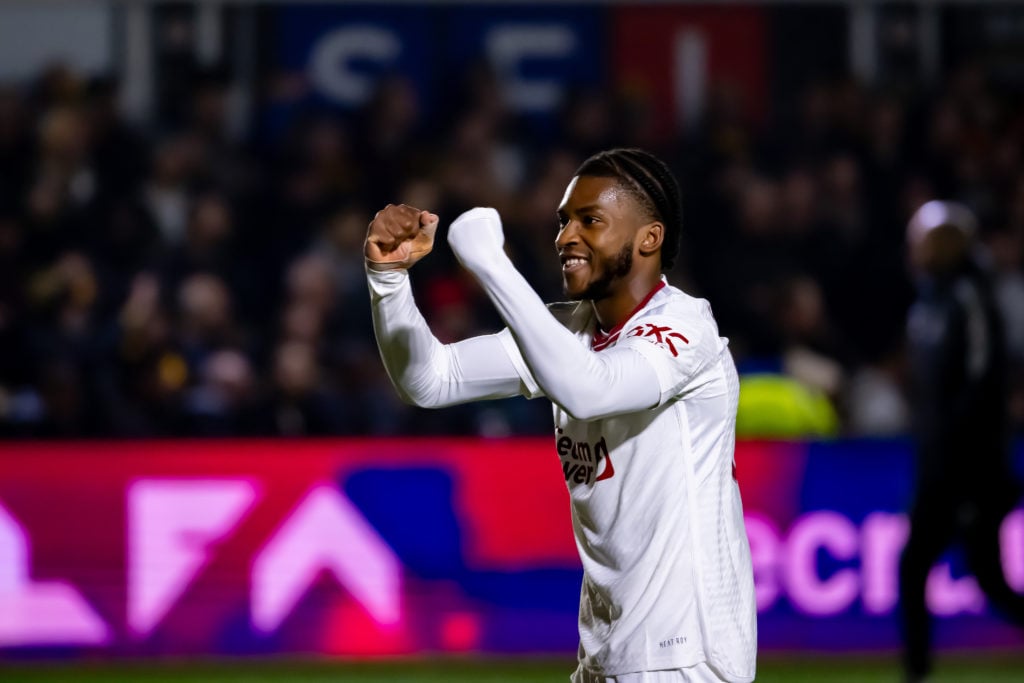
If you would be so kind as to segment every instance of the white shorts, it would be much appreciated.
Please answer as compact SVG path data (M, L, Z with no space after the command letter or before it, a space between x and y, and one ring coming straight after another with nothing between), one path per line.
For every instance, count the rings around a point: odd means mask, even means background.
M610 676L596 674L580 666L576 670L570 677L571 683L724 683L722 679L705 663L701 663L694 666L680 669L639 672Z

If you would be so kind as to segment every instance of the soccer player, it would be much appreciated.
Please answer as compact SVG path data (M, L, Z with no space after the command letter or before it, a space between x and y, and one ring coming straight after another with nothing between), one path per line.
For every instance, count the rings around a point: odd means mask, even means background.
M985 273L973 257L977 219L966 206L954 202L932 201L920 207L907 226L910 260L918 287L918 297L910 312L907 331L912 385L912 400L917 463L915 499L910 512L910 534L901 558L899 579L904 647L904 670L907 683L923 681L932 668L930 618L926 605L926 582L932 566L957 537L963 540L969 566L991 603L1010 621L1024 627L1024 596L1013 592L1002 570L999 538L1001 523L1020 498L1020 489L1013 477L1009 456L1007 357L1002 320Z
M584 570L579 613L579 664L571 679L576 683L615 681L621 683L751 681L755 676L756 618L751 560L734 467L734 439L739 382L726 340L720 337L708 303L670 286L662 274L677 256L681 226L680 188L668 167L653 155L636 149L614 149L588 158L570 181L557 213L559 226L556 242L567 302L546 306L506 256L500 216L491 208L475 208L458 217L448 230L448 242L459 261L478 281L508 326L502 332L443 345L433 337L411 294L407 269L431 250L438 216L406 205L385 207L369 225L365 253L375 330L384 365L401 398L419 406L440 407L466 401L514 396L546 397L553 403L555 448L571 498L572 525Z

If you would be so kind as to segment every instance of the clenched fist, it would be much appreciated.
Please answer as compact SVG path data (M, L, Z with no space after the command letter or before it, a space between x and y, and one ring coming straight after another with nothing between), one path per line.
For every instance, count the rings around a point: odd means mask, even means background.
M379 211L369 225L364 248L364 255L368 268L380 271L402 269L407 269L432 250L434 238L439 219L435 214L406 205L389 205Z

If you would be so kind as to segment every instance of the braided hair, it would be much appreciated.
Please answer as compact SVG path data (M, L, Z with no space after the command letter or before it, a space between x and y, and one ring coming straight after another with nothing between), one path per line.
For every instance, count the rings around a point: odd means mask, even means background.
M661 270L667 270L672 267L678 254L682 229L682 209L681 190L675 177L666 163L647 151L633 148L618 148L597 153L582 163L574 175L579 176L616 178L621 186L635 199L650 220L660 221L666 227L661 252Z

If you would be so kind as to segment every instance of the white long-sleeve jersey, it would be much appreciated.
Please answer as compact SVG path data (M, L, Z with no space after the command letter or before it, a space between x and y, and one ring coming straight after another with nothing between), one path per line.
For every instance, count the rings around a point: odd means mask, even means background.
M548 397L554 403L555 447L570 494L573 529L584 570L579 620L581 664L595 673L607 675L688 667L705 661L724 681L745 682L755 678L756 613L751 562L733 460L738 381L726 340L720 338L708 304L662 282L620 328L600 335L589 302L545 306L508 262L477 276L509 326L500 333L443 346L435 339L415 305L405 271L369 272L375 328L384 364L401 396L417 405L437 407L466 401L519 395Z

